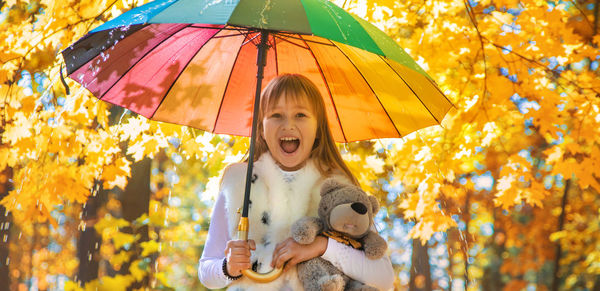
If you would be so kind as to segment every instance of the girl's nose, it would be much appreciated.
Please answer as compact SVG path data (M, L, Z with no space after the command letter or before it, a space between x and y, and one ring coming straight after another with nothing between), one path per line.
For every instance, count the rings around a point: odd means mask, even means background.
M295 125L294 124L293 118L284 118L284 121L283 122L284 128L291 128Z

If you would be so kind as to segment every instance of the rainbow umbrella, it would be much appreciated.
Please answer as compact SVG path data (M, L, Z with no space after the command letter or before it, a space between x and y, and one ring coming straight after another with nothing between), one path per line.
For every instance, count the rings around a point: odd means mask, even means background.
M439 123L452 105L426 73L390 37L368 22L347 12L327 0L157 0L131 10L96 28L62 52L69 77L80 83L100 99L126 108L151 119L189 126L212 132L246 136L254 135L260 88L280 73L298 73L306 76L317 85L324 99L333 136L338 142L401 137L418 129ZM250 184L248 178L242 217L247 217ZM250 139L250 160L253 160L254 137ZM252 163L249 163L247 177L251 177Z

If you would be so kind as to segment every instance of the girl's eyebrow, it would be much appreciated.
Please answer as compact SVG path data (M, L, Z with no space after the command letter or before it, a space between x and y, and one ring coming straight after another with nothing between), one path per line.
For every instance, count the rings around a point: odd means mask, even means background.
M301 104L299 103L293 106L294 109L300 109L309 110L310 108L310 107L304 104Z

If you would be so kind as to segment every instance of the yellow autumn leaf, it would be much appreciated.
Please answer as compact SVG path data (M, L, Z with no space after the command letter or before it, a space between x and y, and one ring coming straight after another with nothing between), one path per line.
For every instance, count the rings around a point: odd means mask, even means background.
M563 150L558 146L554 146L544 151L544 152L547 156L546 160L548 163L552 163L561 159L563 155Z
M112 256L111 256L109 260L112 266L119 266L118 269L124 263L129 261L132 254L132 252L130 251L121 250L120 252Z
M80 287L79 286L78 284L72 281L66 281L64 285L64 290L67 291L83 291L84 289Z
M130 245L139 239L139 235L128 234L126 233L120 232L116 232L112 234L112 240L116 248L118 249L127 245Z
M166 225L166 215L167 207L169 206L163 205L158 201L154 200L150 200L149 214L150 224L154 226L159 226L161 227Z
M3 169L8 166L9 167L13 167L16 165L17 161L16 155L14 153L14 149L11 149L7 147L0 147L0 169Z
M6 126L5 130L3 134L3 142L8 142L14 145L18 141L22 139L27 138L32 136L31 130L33 126L32 120L28 118L21 112L17 112L13 117L13 123Z
M100 290L113 291L126 291L128 286L135 282L135 278L131 275L116 275L115 277L111 277L105 276L100 279Z
M579 179L579 183L582 188L586 189L591 186L597 191L600 191L599 177L594 175L598 172L598 168L600 168L600 164L592 158L586 158L580 163L580 167L576 174Z
M104 217L97 222L94 226L94 227L98 233L102 233L106 229L112 229L117 230L120 228L126 227L130 225L130 223L124 219L120 218L116 218L112 216L108 215L109 216Z
M141 262L140 260L137 260L132 262L129 268L129 271L133 277L136 281L140 281L144 278L147 273L147 271L140 268L139 266Z
M137 139L129 144L127 151L127 154L132 156L136 162L141 160L145 157L152 157L162 148L167 148L168 146L166 139L155 136L147 135L142 135L141 139Z
M92 1L88 1L80 2L78 9L80 15L84 18L92 18L97 16L106 8L104 4L104 1L100 0L90 0Z
M496 11L492 11L491 15L503 24L511 24L514 16L512 14L504 12Z
M172 288L172 287L169 283L165 272L159 272L155 273L156 280L157 279L158 279L160 283L164 286L168 288Z
M562 239L563 238L567 237L568 233L569 232L562 230L564 231L560 231L552 233L549 238L550 240L551 241L556 242Z
M570 179L574 173L574 170L578 169L577 165L578 163L572 158L571 158L564 160L555 162L552 169L552 173L553 175L560 174L566 179Z
M135 140L141 135L146 132L150 129L150 122L145 118L141 116L136 117L128 118L127 121L119 125L119 134L122 141L127 140Z
M130 172L130 168L131 162L125 157L121 157L116 159L114 163L108 165L103 169L101 179L104 180L104 189L111 189L115 187L119 187L121 189L125 189L127 182L127 178L131 176Z
M100 280L99 279L95 279L91 281L86 283L84 287L84 290L87 291L93 291L104 290L100 288L101 286Z
M140 244L143 250L141 256L144 257L148 256L151 254L159 251L160 244L153 240L148 240L150 241L143 242Z
M498 191L494 200L495 204L500 206L504 209L507 209L520 202L521 199L520 192L517 187L514 183L516 182L516 177L512 175L504 176L499 179L496 187Z

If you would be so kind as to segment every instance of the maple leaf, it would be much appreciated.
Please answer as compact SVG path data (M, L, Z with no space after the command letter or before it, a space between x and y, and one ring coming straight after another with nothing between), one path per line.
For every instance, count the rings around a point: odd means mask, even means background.
M497 185L496 183L496 188L498 191L495 196L494 201L503 208L506 209L520 202L521 197L519 192L520 192L514 184L516 181L516 177L513 175L507 175L509 176L504 176L499 179Z
M112 266L117 266L120 268L121 265L129 261L133 252L131 251L122 250L116 254L115 254L110 257L110 262Z
M139 239L139 235L128 234L121 232L116 232L112 234L112 240L116 248L120 248L126 246L126 245L130 245Z
M140 268L141 261L139 260L135 260L137 261L132 262L129 268L129 270L131 274L136 281L141 281L147 273L147 271Z
M546 197L550 194L550 191L546 190L543 183L533 180L528 188L524 192L523 190L522 196L526 203L540 207L543 207L543 202Z
M101 180L104 180L104 189L110 189L115 187L119 187L121 189L125 189L128 181L127 178L131 176L130 171L131 171L130 167L131 163L126 157L121 157L112 164L105 166L102 172Z
M131 275L116 275L115 277L111 277L105 276L100 279L101 290L122 291L126 291L128 286L132 283L135 282L135 278Z
M108 230L118 231L119 228L127 227L131 224L125 220L121 218L117 219L112 216L108 215L108 216L104 217L97 222L94 226L97 232L101 234L105 232Z
M153 240L148 240L150 241L143 242L140 244L143 250L141 255L144 257L145 257L151 254L159 251L160 247L160 246L157 242Z
M33 124L31 120L25 117L24 113L18 111L13 117L13 123L7 126L3 134L3 140L7 141L14 145L18 141L22 139L27 138L33 136L31 131Z
M544 155L545 153L547 156L546 160L548 163L552 163L561 159L563 155L563 150L558 146L554 146L544 151Z

